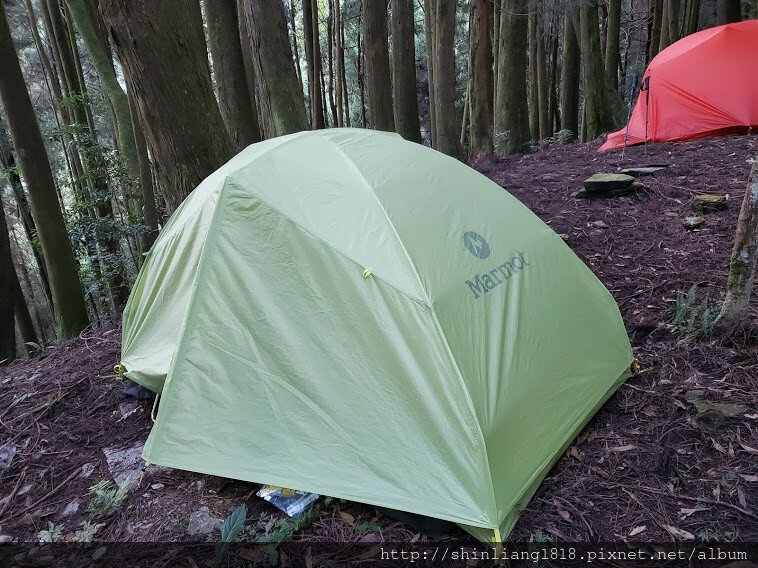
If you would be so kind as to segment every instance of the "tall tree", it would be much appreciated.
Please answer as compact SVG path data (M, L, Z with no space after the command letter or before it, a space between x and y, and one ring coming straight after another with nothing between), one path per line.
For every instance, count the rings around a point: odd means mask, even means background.
M679 22L680 18L680 0L664 0L667 2L668 30L668 38L670 44L676 42L680 37L680 26Z
M219 106L223 120L237 150L241 149L260 140L257 112L254 99L249 92L241 42L236 0L213 0L205 3L208 29L208 40L218 95Z
M526 0L501 0L501 23L499 36L497 82L497 96L495 100L495 140L496 152L507 154L519 151L530 139L526 90L527 52L527 32L528 22Z
M14 279L17 284L17 279L11 253L7 224L4 211L2 196L0 194L0 365L5 362L16 358L15 320L14 316L15 298L15 288Z
M715 324L716 328L723 331L728 330L736 326L744 319L750 301L758 258L758 159L756 159L751 169L746 191L738 219L736 235L731 257L730 271L727 282L726 296Z
M596 138L601 134L613 130L618 126L615 116L617 101L613 99L619 95L606 85L605 74L600 46L598 11L598 5L594 0L584 4L579 8L580 16L580 45L584 92L585 93L586 133L587 139L592 140Z
M545 28L541 21L536 30L535 41L537 45L537 85L538 111L539 139L544 140L552 135L552 125L549 119L549 102L550 82L549 67L545 36Z
M415 50L414 13L413 0L392 0L391 17L392 49L392 79L394 114L394 119L397 131L404 139L421 143L420 123L417 94Z
M318 3L313 0L302 0L303 24L303 31L308 77L309 104L312 128L321 129L325 127L322 94L321 56L318 20Z
M140 184L143 197L143 221L147 229L142 238L142 250L145 252L149 250L157 237L158 231L158 215L154 188L152 167L150 161L143 129L139 118L134 98L129 91L127 95L129 105L131 122L135 138L135 144L137 152Z
M684 36L689 35L698 31L699 25L700 0L688 0L686 4L684 27Z
M18 154L20 166L29 191L30 203L49 277L59 336L64 339L76 335L88 324L88 320L76 263L61 210L59 206L52 174L37 120L25 85L5 14L4 3L0 2L0 100L7 115L11 137Z
M462 150L459 139L457 114L455 105L456 97L456 71L454 45L455 40L456 0L434 0L435 5L434 12L435 20L432 24L435 26L433 51L434 55L434 80L433 84L435 107L437 149L444 153L457 158L462 157Z
M606 84L611 88L618 89L618 73L620 58L620 39L621 17L621 0L608 0L607 37L606 36L605 68Z
M363 0L362 19L364 50L364 69L368 101L369 121L372 128L379 130L395 131L389 62L388 43L387 8L384 0L377 1Z
M531 10L528 16L528 35L527 39L528 47L528 93L529 127L532 140L539 140L539 105L538 82L538 73L537 44L536 40L537 34L537 13Z
M245 18L245 24L255 62L256 79L260 86L261 108L267 107L274 135L282 135L309 129L302 87L296 74L287 29L287 22L282 0L242 0Z
M490 31L489 27L491 15L490 0L473 0L470 9L470 42L469 65L471 74L470 83L469 106L470 121L469 136L469 155L473 157L481 153L493 153L491 93L493 79L492 74L492 50L490 42Z
M435 33L436 27L433 23L436 21L435 10L435 0L424 0L424 17L427 63L428 110L430 145L435 149L438 147L436 129L436 107L434 97L433 86L435 82L434 75L434 57Z
M717 0L716 4L717 8L717 24L721 25L734 22L739 22L741 19L741 0Z
M212 87L199 3L181 0L164 0L160 2L148 2L141 0L101 0L100 7L122 66L129 88L133 93L137 109L168 212L173 212L187 195L208 175L229 159L234 152L234 146L224 124Z
M649 14L648 17L649 22L648 41L648 62L656 56L659 51L660 43L660 39L662 28L664 0L650 0Z
M579 107L580 63L580 56L578 40L573 23L574 19L571 13L566 13L564 17L564 45L561 72L561 95L560 110L561 124L563 129L571 131L574 138L579 135L578 117Z

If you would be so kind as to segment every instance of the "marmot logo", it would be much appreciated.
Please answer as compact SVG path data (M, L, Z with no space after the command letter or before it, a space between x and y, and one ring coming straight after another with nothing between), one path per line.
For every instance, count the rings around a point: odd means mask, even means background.
M486 240L479 234L472 231L468 231L463 236L464 245L472 255L480 259L487 259L490 255L490 247Z

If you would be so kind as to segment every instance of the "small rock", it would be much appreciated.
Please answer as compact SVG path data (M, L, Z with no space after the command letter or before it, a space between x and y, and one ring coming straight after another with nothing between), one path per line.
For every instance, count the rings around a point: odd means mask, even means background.
M584 180L584 186L586 190L591 192L596 191L602 192L629 188L635 180L631 175L611 173L597 173Z
M77 498L69 503L64 510L62 514L64 518L65 517L70 516L76 513L81 505L81 500Z
M10 535L0 535L0 544L5 544L13 542L13 537Z
M33 483L29 483L31 484L26 484L18 491L17 495L20 496L24 495L28 493L33 489L34 485Z
M210 515L208 507L204 506L190 515L187 531L187 533L191 535L200 534L209 534L217 530L219 530L224 520Z
M726 196L709 194L698 194L693 197L691 205L693 210L705 212L710 212L722 210L727 210L728 205Z
M683 219L682 223L685 228L689 230L697 229L705 224L705 220L703 217L695 216L688 216Z
M149 487L154 490L159 490L164 488L164 484L162 483L155 483L157 484L153 484Z
M666 169L669 165L657 165L653 164L649 165L627 168L621 170L621 174L638 175L651 175L659 171Z
M0 447L0 469L5 469L10 467L12 461L17 451L17 445L8 442Z
M86 463L82 468L82 470L80 474L80 477L84 478L88 478L93 472L95 468L95 464L93 463Z
M97 560L104 556L107 551L107 547L103 546L98 548L97 548L92 555L92 560Z
M608 228L608 224L601 220L600 220L590 223L589 225L593 227L602 228Z
M135 402L124 402L119 405L119 412L122 418L122 419L126 418L131 415L138 411L141 407Z

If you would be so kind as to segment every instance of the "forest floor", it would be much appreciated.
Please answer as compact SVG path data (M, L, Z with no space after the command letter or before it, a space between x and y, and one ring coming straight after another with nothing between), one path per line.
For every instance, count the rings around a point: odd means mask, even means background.
M739 208L745 190L750 158L758 153L758 136L741 136L628 149L623 160L620 153L596 154L597 144L556 146L509 158L480 160L472 165L517 196L555 230L609 288L620 307L642 371L619 389L555 466L524 513L509 539L589 541L758 540L758 327L754 303L751 328L729 339L697 337L673 329L671 305L679 293L696 286L697 296L716 307L722 297ZM91 486L111 476L103 449L132 447L144 443L151 426L151 401L130 402L121 392L126 382L112 373L119 359L120 335L117 325L84 331L80 338L46 350L44 354L0 368L0 447L17 447L9 468L0 469L0 533L23 541L34 540L42 530L60 529L63 540L98 523L95 541L176 541L219 540L219 531L203 537L186 533L191 514L206 506L211 517L224 518L240 503L248 504L248 526L242 538L289 538L299 542L405 542L428 538L364 505L335 501L316 507L306 523L291 523L255 494L255 484L166 469L148 470L113 516L99 518L87 511ZM638 179L649 188L630 197L587 200L571 196L592 173L651 163L671 164L666 170ZM682 219L693 214L690 201L696 193L728 195L728 210L704 214L705 224L698 230L685 230Z

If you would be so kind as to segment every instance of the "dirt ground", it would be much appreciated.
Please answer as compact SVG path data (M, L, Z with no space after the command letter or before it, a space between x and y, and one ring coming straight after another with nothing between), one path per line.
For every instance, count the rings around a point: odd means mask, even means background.
M597 155L597 144L558 146L504 159L486 158L473 166L513 193L548 223L593 270L617 299L643 371L620 388L555 466L520 519L510 539L587 541L758 540L758 327L754 303L750 328L728 340L689 336L672 328L671 301L695 285L698 298L716 305L722 297L739 206L745 190L750 158L758 153L758 136L742 136L628 149L623 160L620 153ZM402 523L390 520L368 506L337 501L321 505L303 526L292 527L269 505L254 495L257 485L179 471L148 470L114 515L100 518L87 511L90 486L110 477L103 448L126 448L147 439L152 400L119 410L128 399L120 392L126 383L111 371L119 358L119 329L115 326L87 330L80 338L46 350L45 354L0 368L0 443L18 447L10 467L0 470L0 533L22 541L35 540L41 531L60 525L61 538L71 540L85 521L99 524L94 541L196 541L199 537L186 534L189 516L205 505L213 517L224 518L241 502L247 505L247 526L242 539L254 540L277 530L297 542L363 542L427 540ZM671 164L667 170L640 179L649 189L629 197L587 200L571 196L591 173L650 163ZM729 195L728 210L704 214L704 227L691 232L682 226L694 193ZM64 516L64 509L79 498L79 511Z

